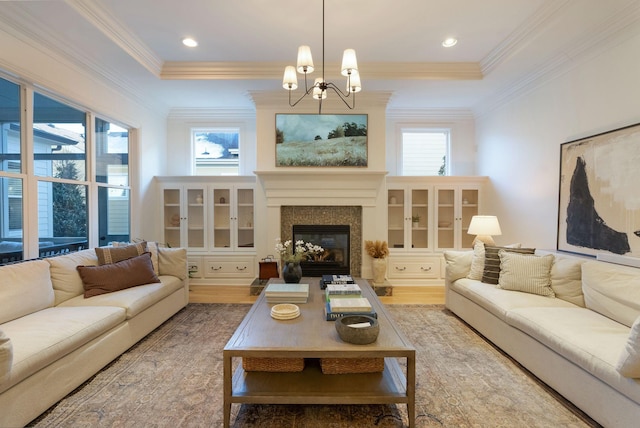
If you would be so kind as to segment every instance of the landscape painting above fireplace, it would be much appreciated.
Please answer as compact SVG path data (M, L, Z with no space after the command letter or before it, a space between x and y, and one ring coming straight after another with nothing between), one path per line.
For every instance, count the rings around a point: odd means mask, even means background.
M302 166L325 167L366 167L368 160L368 149L367 138L368 116L364 114L338 114L334 115L320 114L276 114L275 135L276 159L276 166L290 166L297 167Z

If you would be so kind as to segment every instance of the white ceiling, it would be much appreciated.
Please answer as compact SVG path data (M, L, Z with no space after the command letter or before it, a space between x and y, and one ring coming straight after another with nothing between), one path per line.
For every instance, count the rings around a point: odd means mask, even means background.
M510 96L542 79L551 77L595 50L605 48L640 22L640 0L326 0L325 33L326 78L343 86L343 77L333 77L345 48L355 48L364 92L384 91L393 93L388 106L392 109L478 110ZM215 108L254 108L250 94L254 91L272 91L287 94L281 86L284 65L295 65L298 44L311 45L318 77L322 62L322 0L276 0L50 0L46 1L0 1L0 20L5 28L66 57L144 100L166 109ZM180 41L187 35L200 41L196 49L185 48ZM444 49L441 41L450 35L460 40L454 48Z

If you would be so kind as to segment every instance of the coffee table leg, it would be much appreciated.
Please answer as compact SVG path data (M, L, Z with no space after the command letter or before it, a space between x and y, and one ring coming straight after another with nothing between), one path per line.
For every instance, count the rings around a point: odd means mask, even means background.
M231 403L232 383L231 372L232 366L231 362L232 358L223 351L223 406L224 428L230 428Z
M408 397L407 410L409 419L408 424L409 428L415 427L415 421L416 417L415 410L415 384L416 380L415 375L415 354L411 355L413 356L407 358L407 393Z

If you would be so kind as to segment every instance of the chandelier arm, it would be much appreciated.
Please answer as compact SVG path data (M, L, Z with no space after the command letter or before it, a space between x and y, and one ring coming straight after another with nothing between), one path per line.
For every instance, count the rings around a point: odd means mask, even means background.
M349 96L347 95L345 96L340 89L335 86L334 84L330 83L327 84L327 89L332 89L336 94L341 101L352 111L355 107L355 92L352 97L353 101L352 105L349 105L346 98Z
M294 107L304 98L313 92L313 90L316 86L315 85L308 88L305 93L303 93L292 105L291 99L291 95L292 91L291 90L287 91L289 92L289 103L290 107ZM305 88L307 88L306 81L305 82ZM306 79L306 74L305 76L305 81Z

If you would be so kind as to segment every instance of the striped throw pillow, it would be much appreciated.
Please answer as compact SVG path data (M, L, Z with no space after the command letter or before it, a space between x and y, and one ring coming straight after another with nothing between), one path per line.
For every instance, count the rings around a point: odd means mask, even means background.
M481 281L485 283L494 284L498 284L498 280L500 275L500 259L498 253L501 250L524 254L534 254L535 250L534 248L521 248L499 247L485 246L485 259L483 273Z
M499 255L501 263L501 270L497 287L501 289L518 291L552 297L556 297L551 285L551 270L555 257L551 254L541 256L521 254L500 250Z

